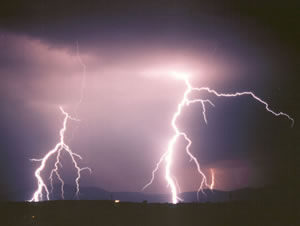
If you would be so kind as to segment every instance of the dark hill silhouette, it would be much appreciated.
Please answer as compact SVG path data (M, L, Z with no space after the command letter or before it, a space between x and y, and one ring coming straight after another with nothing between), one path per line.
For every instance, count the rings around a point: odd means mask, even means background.
M247 188L229 192L205 190L206 196L202 195L200 198L200 203L196 203L196 192L188 192L180 194L180 197L185 199L185 203L180 203L176 205L165 203L151 203L154 202L164 202L169 201L171 195L165 195L147 194L131 192L109 192L99 188L82 187L81 192L81 198L88 199L120 199L121 203L115 203L114 200L61 200L41 202L16 202L0 201L0 225L42 225L70 226L85 225L90 226L94 225L117 226L136 226L140 225L151 226L167 226L165 225L180 226L185 225L192 226L196 225L215 226L223 225L238 226L254 226L258 225L271 226L281 226L285 225L294 226L299 225L300 219L299 196L297 187L284 187L274 186L260 189ZM75 188L71 186L65 186L66 198L75 198ZM32 195L32 191L12 193L6 198L22 198L29 193ZM58 186L51 198L60 198ZM132 202L125 202L129 200Z
M204 190L205 195L200 192L199 195L199 201L197 198L197 192L186 192L179 194L179 197L183 199L183 202L218 202L239 201L243 201L252 200L252 201L264 199L265 200L273 200L275 196L277 199L282 198L284 199L286 195L284 197L283 195L286 188L274 187L267 187L265 188L246 188L228 192L215 190ZM139 192L110 192L100 188L94 187L81 187L79 196L80 200L113 200L117 199L123 202L141 202L146 201L150 203L156 202L157 203L165 203L170 201L170 194L151 194ZM29 189L20 191L5 193L0 196L0 201L25 201L30 199L33 193L34 189ZM76 188L73 186L65 185L64 189L65 193L64 196L66 200L77 200L76 193ZM50 200L61 200L60 187L59 185L54 185L54 192L50 196ZM289 192L290 197L293 193Z

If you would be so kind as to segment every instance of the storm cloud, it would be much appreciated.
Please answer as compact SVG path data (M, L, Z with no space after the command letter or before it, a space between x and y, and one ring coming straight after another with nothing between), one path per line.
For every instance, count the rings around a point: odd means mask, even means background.
M283 117L276 117L265 111L264 107L249 97L227 98L218 99L209 95L216 107L207 107L208 126L204 123L201 105L186 106L178 122L178 126L189 134L193 141L192 151L199 160L205 172L212 168L216 171L216 189L228 190L251 186L264 186L269 184L290 182L298 170L296 162L299 157L296 144L299 133L297 122L299 114L299 96L297 92L299 67L299 46L295 21L296 15L290 6L280 7L261 4L260 10L251 4L244 7L231 2L228 6L216 4L205 5L193 2L186 4L166 0L163 4L113 1L67 1L62 3L58 1L32 1L21 3L11 1L4 4L1 10L0 37L0 88L2 109L0 113L1 182L4 190L15 190L36 186L33 174L36 164L28 159L42 157L58 140L62 117L58 107L63 106L72 114L76 114L75 109L79 99L82 82L83 69L78 59L77 44L80 56L86 66L86 78L83 101L78 111L80 122L71 122L67 136L70 146L84 158L80 164L90 166L93 170L92 175L83 174L82 186L96 186L113 191L139 191L149 181L152 169L166 149L168 140L172 136L171 117L186 87L181 82L168 76L169 71L185 72L191 74L191 82L195 87L208 86L221 92L252 91L269 103L273 110L286 112L296 119L295 127L291 129L289 121ZM183 192L198 189L197 177L194 166L184 154L184 139L177 144L174 170ZM168 192L160 169L157 180L147 192ZM269 9L281 19L269 20ZM74 172L66 170L64 178L74 178ZM192 93L196 98L206 93ZM66 157L64 164L71 164Z

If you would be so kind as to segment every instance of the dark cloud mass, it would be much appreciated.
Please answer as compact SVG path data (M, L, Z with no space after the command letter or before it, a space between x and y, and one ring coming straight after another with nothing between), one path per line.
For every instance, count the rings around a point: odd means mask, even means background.
M36 184L33 174L36 164L28 159L41 157L58 141L62 117L57 106L64 106L71 114L75 114L75 107L80 95L82 72L82 67L76 54L76 43L79 43L80 55L86 65L86 81L83 102L78 111L81 123L71 122L69 126L68 140L72 148L83 157L81 164L90 166L93 170L93 175L83 174L82 186L96 186L113 191L139 191L150 179L152 169L166 148L168 140L172 135L170 123L173 112L185 89L184 84L165 75L169 71L179 71L191 74L191 82L195 87L208 86L221 92L252 91L270 104L270 108L290 114L296 120L294 128L290 128L290 122L284 117L276 117L265 111L264 107L248 97L218 99L208 94L217 107L207 107L208 126L203 121L201 104L186 107L178 121L178 126L189 134L194 143L191 150L199 160L205 172L212 168L216 171L216 189L225 190L274 184L294 187L299 177L299 106L300 97L298 93L300 49L299 42L299 6L293 0L280 3L253 1L246 3L232 1L222 4L212 0L209 4L197 1L52 1L33 0L29 1L9 1L1 3L0 16L0 96L2 107L0 113L0 176L2 192L33 188ZM182 139L177 143L174 171L183 191L190 191L198 188L194 167L182 150L185 144ZM168 192L161 170L155 182L148 192ZM70 170L64 173L67 183L71 183L75 173ZM207 95L203 93L192 93L196 97ZM64 164L70 164L66 157Z

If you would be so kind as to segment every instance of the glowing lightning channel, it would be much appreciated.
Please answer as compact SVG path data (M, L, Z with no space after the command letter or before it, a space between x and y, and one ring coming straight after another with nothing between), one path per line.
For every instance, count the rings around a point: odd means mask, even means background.
M87 66L86 65L82 59L80 53L79 43L77 40L76 45L76 56L78 61L82 68L82 75L81 82L80 97L75 110L76 114L78 109L82 103L84 98L84 93L86 86L86 70Z
M79 47L79 43L76 41L76 57L82 68L82 75L81 84L80 97L78 102L75 108L75 112L76 118L71 117L62 107L58 107L64 116L63 126L60 131L60 142L41 159L31 159L31 161L40 161L41 163L37 170L35 172L35 176L38 183L38 187L30 201L43 201L43 190L46 194L47 200L49 200L49 193L51 192L52 193L54 189L53 184L53 178L54 174L61 183L61 196L64 200L64 182L59 172L59 165L61 168L63 167L60 161L61 153L63 150L67 152L71 158L72 163L73 163L76 170L77 174L75 181L76 185L76 196L79 200L79 196L80 188L79 181L81 177L81 171L88 170L91 174L91 168L87 167L80 168L75 158L83 159L79 154L73 152L70 148L65 142L65 133L67 129L67 125L68 119L75 121L81 121L77 117L77 113L78 109L82 103L84 97L84 93L86 81L86 66L83 61L80 55ZM54 155L56 155L56 160L54 164L54 168L52 169L49 177L51 189L50 192L49 191L47 186L42 178L41 173L45 168L47 161ZM73 139L74 130L71 137Z
M60 175L58 171L58 166L62 166L60 162L60 156L62 151L65 150L70 156L75 168L77 172L77 176L75 181L76 183L76 194L78 198L79 192L79 180L81 176L81 170L89 170L91 173L91 168L87 167L80 168L75 158L83 159L79 154L73 152L70 148L65 142L65 133L67 129L67 125L68 119L76 121L80 120L71 117L62 107L58 107L64 116L63 126L60 131L60 141L56 144L54 148L47 153L42 159L32 159L32 161L40 161L41 163L37 170L35 172L35 176L38 182L38 187L30 201L43 201L43 191L46 191L47 200L49 200L49 192L48 188L46 184L42 178L41 173L44 170L48 160L50 159L50 157L56 154L56 161L54 165L55 166L50 173L50 177L51 187L53 191L53 183L52 185L53 177L54 173L61 182L61 194L63 199L64 197L63 189L64 185L64 182Z
M185 150L191 161L195 164L197 171L202 177L197 193L197 198L200 191L205 194L203 190L204 186L208 187L212 190L214 187L215 180L214 176L214 172L215 171L211 170L211 185L207 181L207 177L201 169L198 161L194 155L190 151L190 147L192 143L187 134L179 130L176 124L177 119L181 114L183 107L195 103L201 103L202 107L202 111L203 119L207 125L206 108L205 104L209 104L214 107L215 105L208 99L194 99L190 100L188 97L192 91L205 91L209 93L213 94L217 97L236 97L245 95L249 95L257 101L264 105L266 110L276 116L284 116L288 118L291 122L292 128L294 124L294 119L287 114L283 112L278 113L270 109L268 103L264 101L251 92L238 92L231 94L218 93L214 90L207 87L195 88L191 85L186 75L177 73L172 73L173 76L181 80L183 80L186 85L186 89L184 93L183 98L177 107L177 110L174 114L171 123L171 125L174 131L174 135L169 142L167 151L164 153L156 165L155 169L152 172L152 176L150 182L143 187L143 190L147 188L150 184L151 185L155 177L155 174L164 159L166 164L165 169L165 178L169 187L170 187L172 196L172 203L175 204L181 200L178 196L176 181L175 182L174 178L171 173L172 163L174 152L174 146L179 137L183 137L187 143Z
M215 181L214 171L215 170L211 169L211 177L212 177L211 181L210 190L213 190L214 189Z

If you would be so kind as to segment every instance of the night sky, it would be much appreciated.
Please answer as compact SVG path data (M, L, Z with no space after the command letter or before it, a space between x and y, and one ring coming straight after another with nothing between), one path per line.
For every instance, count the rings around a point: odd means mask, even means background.
M208 4L201 1L120 1L41 0L17 1L1 1L0 14L0 99L1 103L0 118L0 192L16 191L37 188L34 173L39 164L28 160L32 158L40 158L58 142L63 116L57 107L62 106L74 116L81 89L82 67L76 55L76 42L79 47L80 55L86 66L86 79L83 102L77 112L81 122L70 122L66 139L71 148L83 157L79 165L91 167L94 173L82 172L81 186L95 186L111 191L139 191L150 180L152 171L160 157L166 150L168 141L174 133L170 125L172 116L185 90L184 83L165 75L169 71L189 72L191 84L195 87L208 86L220 92L252 91L258 96L269 103L272 110L285 112L295 119L294 128L286 117L276 117L265 111L264 106L249 97L227 98L217 98L210 96L216 107L207 106L207 126L203 120L201 104L186 107L178 121L178 127L187 133L193 141L191 149L206 173L214 168L216 180L215 189L230 190L246 187L260 187L274 185L293 187L298 183L300 175L299 163L300 159L299 141L300 99L299 91L300 53L299 5L294 1L272 2L252 1L246 4L239 1L229 1L225 4L212 1ZM176 146L176 153L173 169L183 192L197 190L201 178L196 174L195 167L184 153L184 141L180 139ZM154 193L169 193L163 176L164 170L163 166L158 172L156 180L145 192ZM68 184L73 185L75 174L68 156L64 154L62 175ZM193 97L202 97L200 93L193 93Z

